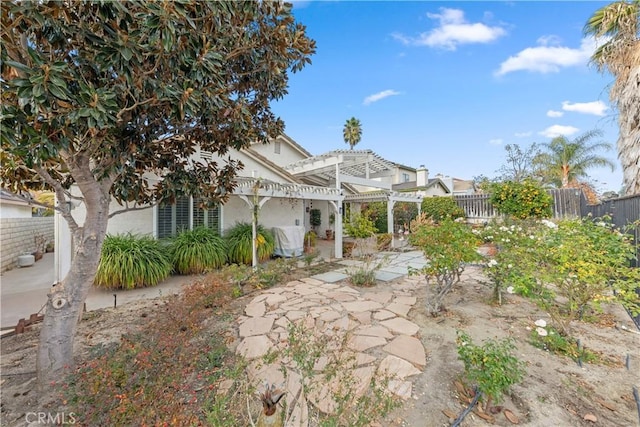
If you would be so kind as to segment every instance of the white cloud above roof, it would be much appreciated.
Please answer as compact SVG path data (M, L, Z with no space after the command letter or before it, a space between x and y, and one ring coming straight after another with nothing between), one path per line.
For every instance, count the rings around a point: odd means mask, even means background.
M549 117L555 117L553 118L562 117L564 114L564 112L560 111L552 110L548 110L546 114Z
M439 26L428 32L421 33L416 37L411 37L397 33L391 34L394 38L407 45L424 46L454 50L460 45L466 44L489 43L506 34L506 30L499 26L490 26L480 22L472 23L467 21L464 16L464 11L458 9L444 8L440 8L440 13L427 13L428 18L439 21Z
M596 45L593 38L584 38L579 48L573 48L556 45L560 41L553 36L545 36L538 39L539 46L526 48L502 62L495 74L499 76L518 71L527 71L543 73L559 72L563 68L582 65L586 64L594 51Z
M363 105L369 105L373 103L381 100L388 97L393 96L400 95L401 93L397 91L388 89L390 90L386 90L367 96L363 101Z
M571 126L557 125L553 125L538 133L541 135L550 138L554 138L560 136L569 136L579 131L579 129L575 127Z
M562 109L566 111L579 112L577 113L589 114L599 116L604 116L609 108L605 103L601 101L597 101L582 103L572 103L568 101L564 101L562 104Z

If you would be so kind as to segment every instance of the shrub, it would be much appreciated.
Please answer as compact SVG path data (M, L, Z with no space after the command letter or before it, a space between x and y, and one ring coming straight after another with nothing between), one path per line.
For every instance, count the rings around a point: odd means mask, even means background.
M499 212L505 215L520 219L533 218L547 218L551 217L552 197L536 182L530 180L526 180L522 182L515 182L509 181L494 183L491 186L491 194L490 201L495 209Z
M524 364L511 354L516 347L511 339L505 339L501 341L488 340L481 346L476 346L465 332L457 331L457 350L459 358L464 364L466 379L474 384L482 394L482 398L485 403L485 408L489 408L492 401L498 403L502 400L503 394L508 391L510 386L521 381L525 373Z
M393 235L390 233L381 233L383 234L379 234L376 236L377 242L377 249L381 251L388 250L390 247L392 241Z
M350 221L344 224L344 229L347 234L357 239L365 239L372 236L376 233L376 229L374 223L366 215L362 214L353 214L350 219Z
M450 219L454 220L458 218L463 218L466 216L464 211L455 201L452 197L427 197L422 200L421 209L425 216L437 222L441 221L445 219Z
M409 237L409 241L412 245L421 248L428 262L426 266L419 270L410 269L409 274L424 274L427 281L427 305L432 315L437 315L441 310L444 297L460 279L460 275L464 270L465 264L481 260L481 255L476 251L480 240L466 224L447 219L438 224L431 223L422 215L411 224L412 233Z
M228 258L230 263L247 264L252 264L252 224L246 223L238 223L225 234L228 247ZM257 255L260 262L267 260L273 255L275 248L275 240L272 234L261 225L257 225Z
M181 232L171 243L170 250L172 262L176 271L181 274L199 274L213 269L217 269L225 265L227 258L227 248L225 240L221 237L214 230L203 227L199 227L194 229Z
M321 211L318 209L311 209L309 213L310 213L310 225L315 228L316 227L320 226L322 222L321 217Z
M129 233L121 235L107 235L103 244L100 260L94 282L96 286L109 289L131 289L151 286L155 286L170 275L172 268L169 258L156 239L149 236L140 236Z

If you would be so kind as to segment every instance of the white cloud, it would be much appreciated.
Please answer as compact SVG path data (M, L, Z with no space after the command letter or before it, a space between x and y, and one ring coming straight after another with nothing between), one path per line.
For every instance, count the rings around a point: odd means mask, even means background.
M594 51L596 46L595 42L593 38L586 38L582 40L580 47L576 48L572 48L555 45L559 40L553 36L545 36L538 39L539 46L526 48L515 55L510 57L500 64L500 68L494 73L499 76L504 75L511 72L524 70L528 71L544 73L559 72L561 68L586 64Z
M549 117L553 117L554 118L561 117L565 114L561 111L550 110L545 114Z
M397 33L392 34L392 37L407 45L425 46L441 48L448 50L456 50L457 45L479 43L488 43L493 41L506 34L506 32L502 27L496 26L489 26L480 22L470 23L465 19L463 11L459 9L441 8L439 14L428 13L427 16L432 19L439 21L439 26L428 32L422 33L417 37L410 37Z
M368 96L364 99L363 104L364 105L369 105L373 103L388 97L393 96L400 95L400 92L398 92L394 90L385 90Z
M568 136L574 134L580 130L572 126L553 125L538 133L541 135L550 138L554 138L560 136Z
M528 137L532 135L532 132L530 131L526 131L528 132L523 132L515 133L514 136L520 138Z
M495 139L488 140L491 145L501 145L503 143L503 139L497 138Z
M565 100L562 104L562 109L566 111L579 112L577 113L589 114L599 116L604 116L606 111L610 108L601 101L597 101L582 103L571 103Z

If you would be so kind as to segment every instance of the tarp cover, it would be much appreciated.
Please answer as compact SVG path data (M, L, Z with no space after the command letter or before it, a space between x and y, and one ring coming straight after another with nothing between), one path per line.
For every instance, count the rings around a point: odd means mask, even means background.
M273 227L272 229L275 239L275 250L274 255L284 257L297 257L302 255L303 251L305 228L302 226L281 226L277 227Z

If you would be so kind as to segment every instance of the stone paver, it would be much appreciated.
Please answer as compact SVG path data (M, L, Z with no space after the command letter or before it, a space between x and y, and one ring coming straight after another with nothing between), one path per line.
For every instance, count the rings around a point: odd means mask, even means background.
M285 398L287 407L292 408L289 426L306 427L310 424L308 401L325 413L333 413L339 404L333 398L335 391L345 384L350 384L352 394L356 398L366 392L374 376L389 379L387 387L390 392L404 399L412 397L412 377L421 373L426 364L426 352L419 339L414 337L419 330L419 326L405 318L417 302L416 293L421 286L420 278L406 278L408 264L420 265L424 260L420 251L406 253L392 253L384 267L376 272L377 280L390 283L385 289L358 289L341 283L348 277L344 268L291 282L281 287L264 290L246 305L243 316L238 317L238 337L236 352L249 360L247 372L255 387L264 387L264 381L288 389ZM289 349L289 334L291 322L303 327L301 336L295 336L296 340L322 341L324 346L322 356L312 361L315 375L305 379L307 395L302 392L300 370L291 357L285 356L282 350ZM339 373L328 384L322 370L339 368ZM270 353L270 365L265 365L262 358ZM355 262L344 260L342 265L355 266Z

